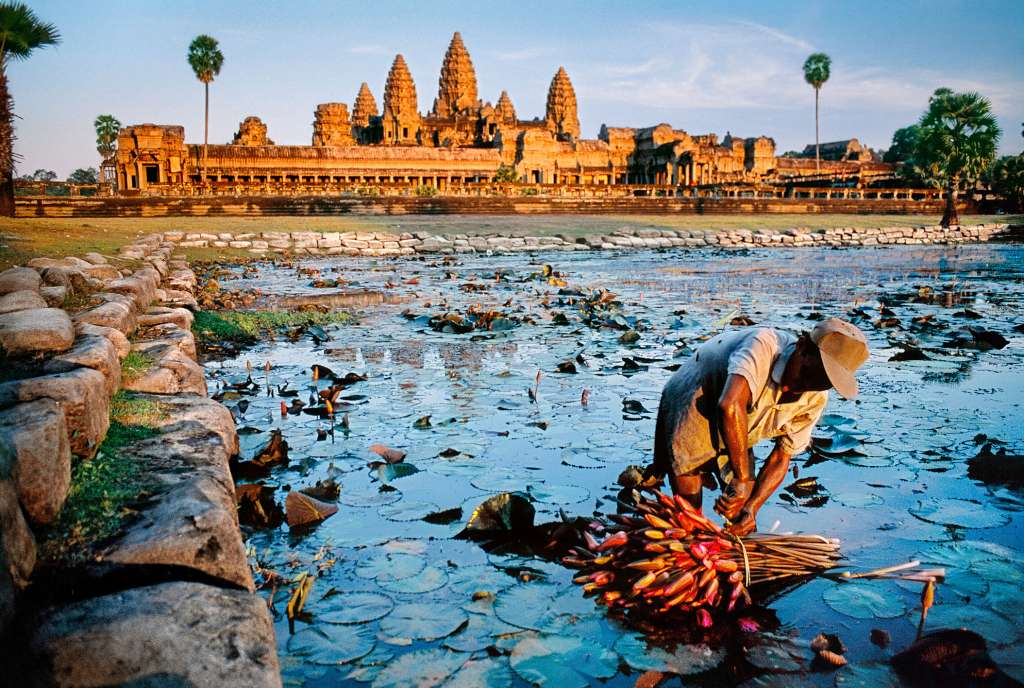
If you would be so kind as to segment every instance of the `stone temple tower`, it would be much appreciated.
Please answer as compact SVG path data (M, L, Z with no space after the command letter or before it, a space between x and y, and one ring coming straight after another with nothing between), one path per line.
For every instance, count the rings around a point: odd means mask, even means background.
M552 80L548 93L545 118L549 127L555 134L557 138L567 140L577 140L580 135L576 96L573 87L564 67L560 67Z
M371 117L375 117L379 115L376 101L367 83L363 82L360 87L352 112L352 124L356 127L365 127L369 126Z
M507 92L503 89L495 107L495 113L502 122L506 124L515 124L517 117L513 104Z
M458 114L467 114L480 108L477 91L477 82L472 62L459 32L455 32L445 55L440 74L438 95L434 102L432 114L439 117L448 117Z
M384 93L382 121L384 144L417 144L420 125L420 119L415 85L403 56L399 53L394 61L387 78Z

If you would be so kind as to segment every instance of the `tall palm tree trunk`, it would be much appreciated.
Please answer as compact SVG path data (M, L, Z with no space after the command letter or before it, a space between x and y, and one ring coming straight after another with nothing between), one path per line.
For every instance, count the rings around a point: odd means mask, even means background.
M815 137L816 169L816 173L820 175L820 155L819 132L819 99L820 89L815 87Z
M209 108L209 82L204 82L205 96L204 130L204 140L201 183L206 184L207 149L208 143L208 130Z
M5 67L0 57L0 216L13 217L15 213L14 186L14 139L13 114L13 100L8 89Z
M952 226L958 226L960 223L956 206L958 194L956 181L948 187L946 198L946 207L940 225L945 228Z

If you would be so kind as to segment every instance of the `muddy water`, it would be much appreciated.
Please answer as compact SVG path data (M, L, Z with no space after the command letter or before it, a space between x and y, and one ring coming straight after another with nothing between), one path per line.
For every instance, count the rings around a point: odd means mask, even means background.
M1024 250L1015 246L840 250L643 252L390 261L303 261L327 277L343 276L353 288L380 289L409 301L365 309L356 324L327 330L326 343L307 336L262 343L236 359L208 364L211 387L245 378L246 360L259 372L269 360L271 385L286 383L308 398L313 363L369 378L346 389L347 430L336 423L333 438L316 441L327 422L308 415L281 417L277 396L255 395L241 420L243 454L249 456L278 427L291 445L292 464L267 480L285 492L334 475L341 484L340 511L308 533L289 533L288 527L248 533L253 564L292 579L303 571L319 572L302 617L288 628L286 586L276 594L277 630L286 684L402 686L425 674L452 685L632 685L642 670L671 667L695 684L808 685L899 685L884 666L889 654L913 642L920 587L888 581L840 585L822 579L777 596L757 617L760 630L735 631L735 620L721 622L727 633L660 650L646 645L644 634L607 616L571 584L572 571L542 560L488 553L473 543L451 539L476 505L491 494L518 489L532 497L539 522L613 510L620 470L650 460L659 390L692 348L742 314L759 324L802 330L831 315L855 319L868 336L873 353L860 376L862 394L854 403L833 397L816 435L821 450L794 459L801 477L816 476L821 489L814 500L779 491L760 513L759 527L840 537L850 565L868 568L918 559L949 568L927 627L964 626L983 634L1003 668L1024 679L1022 493L968 479L966 462L987 440L1015 455L1024 451L1024 336L1013 329L1024 321ZM620 297L623 317L639 319L639 341L621 344L622 330L587 327L539 271L549 262L571 289L610 289ZM430 330L422 317L477 304L503 310L528 321L505 333L446 334ZM806 642L821 630L840 634L852 663L835 673L811 672ZM293 268L266 266L258 276L228 285L282 294L315 293ZM1010 341L1006 348L983 351L943 345L964 325L999 332ZM409 469L368 469L372 443L403 449ZM890 361L904 342L925 350L928 360ZM888 650L869 643L870 629L885 629L893 640ZM458 507L463 517L438 525L422 518ZM556 372L558 363L579 356L576 375ZM913 296L954 292L919 304ZM542 372L535 401L527 393ZM556 312L566 314L569 325L553 322ZM925 314L936 327L912 322ZM413 426L430 415L429 427Z

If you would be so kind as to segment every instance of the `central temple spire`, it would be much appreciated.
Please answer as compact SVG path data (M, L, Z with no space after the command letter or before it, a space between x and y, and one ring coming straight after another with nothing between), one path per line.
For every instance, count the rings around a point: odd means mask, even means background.
M384 91L383 112L384 139L386 143L417 143L420 123L415 85L403 55L397 54L387 78Z
M549 127L559 139L566 138L572 140L578 139L580 135L580 127L578 117L576 96L571 82L564 68L560 66L556 74L553 78L548 92L545 118Z
M455 32L445 55L440 74L438 95L434 103L432 114L436 116L447 117L458 114L466 114L479 107L476 74L470 57L459 32Z

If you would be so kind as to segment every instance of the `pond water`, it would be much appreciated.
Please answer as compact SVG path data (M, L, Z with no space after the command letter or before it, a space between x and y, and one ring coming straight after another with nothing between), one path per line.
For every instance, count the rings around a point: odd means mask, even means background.
M245 378L247 361L261 384L266 361L272 386L286 383L308 398L313 364L367 377L344 390L332 437L316 439L329 422L306 414L280 416L281 399L260 391L239 421L243 456L249 458L279 428L290 446L291 462L264 481L282 493L334 476L340 484L339 512L309 531L289 532L288 526L245 533L259 583L270 569L291 580L304 571L318 574L301 616L290 626L284 611L291 589L282 585L275 596L276 627L285 685L475 685L628 686L647 668L687 674L686 685L899 685L884 661L915 639L921 586L887 581L844 584L818 579L776 596L758 617L760 629L694 640L692 629L663 629L657 636L685 638L685 645L648 644L643 632L610 618L572 583L573 571L543 559L489 553L473 542L453 539L477 504L496 492L523 491L534 501L539 522L615 511L616 478L626 466L650 461L660 388L695 346L745 316L757 324L807 331L823 315L850 318L867 333L872 355L860 374L861 395L853 403L834 396L816 433L821 449L793 459L801 477L816 476L821 490L810 499L779 490L759 514L759 528L837 536L850 565L867 569L916 559L948 568L926 627L963 626L986 636L993 655L1006 671L1024 680L1024 550L1024 494L969 479L967 463L987 441L1018 455L1024 446L1021 404L1024 399L1024 249L1011 245L834 250L664 251L380 260L307 260L292 266L265 265L223 286L291 294L317 292L295 268L319 268L323 277L343 277L351 287L383 290L405 301L364 310L353 325L327 327L325 333L265 341L236 357L206 364L212 391ZM640 339L624 344L624 329L587 325L562 290L612 290L621 303L621 316L605 323L636 328ZM500 332L445 333L430 329L424 317L478 305L511 315L498 326L523 323ZM820 631L840 634L851 664L835 672L811 672L807 642ZM406 451L405 468L368 467L375 442ZM998 332L1009 341L1005 348L978 350L967 326ZM891 361L904 344L916 346L928 359ZM887 630L893 643L885 650L868 641L871 629ZM558 372L559 363L571 360L577 373Z

